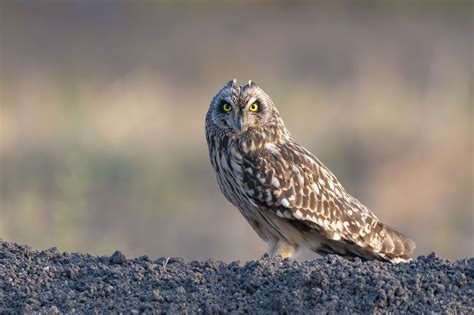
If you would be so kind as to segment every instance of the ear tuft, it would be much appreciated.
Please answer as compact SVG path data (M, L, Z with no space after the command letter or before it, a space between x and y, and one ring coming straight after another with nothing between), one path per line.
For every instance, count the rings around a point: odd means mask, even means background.
M250 80L249 80L247 85L251 87L256 86L256 83L254 81Z
M226 84L226 86L233 86L237 84L237 79L233 78L235 79L229 80Z

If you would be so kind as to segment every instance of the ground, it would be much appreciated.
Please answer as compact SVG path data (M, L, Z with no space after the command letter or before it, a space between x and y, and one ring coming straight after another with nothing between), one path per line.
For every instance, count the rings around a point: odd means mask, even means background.
M0 241L0 313L20 313L38 311L42 313L87 312L108 313L112 312L153 313L157 312L178 313L249 313L353 313L474 313L474 258L451 261L441 259L434 254L419 257L408 263L397 264L374 262L351 261L335 256L301 262L263 257L258 261L225 263L211 260L186 262L179 258L161 258L154 260L145 256L128 260L119 250L111 256L98 257L86 254L61 252L56 249L37 251L25 246Z

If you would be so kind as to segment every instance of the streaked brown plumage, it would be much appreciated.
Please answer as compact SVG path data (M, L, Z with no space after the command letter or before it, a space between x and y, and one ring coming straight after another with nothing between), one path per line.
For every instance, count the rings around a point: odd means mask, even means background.
M301 247L306 247L322 255L331 254L381 260L398 261L408 260L415 247L414 241L380 222L374 214L346 191L331 172L310 152L295 141L285 127L283 121L273 103L266 93L252 81L245 85L238 85L235 79L225 84L212 99L206 118L206 133L211 163L215 171L218 184L225 197L238 208L261 238L268 244L270 256L290 257Z

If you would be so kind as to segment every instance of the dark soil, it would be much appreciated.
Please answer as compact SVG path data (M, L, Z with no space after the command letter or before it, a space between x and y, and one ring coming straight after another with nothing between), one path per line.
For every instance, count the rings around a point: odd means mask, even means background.
M434 254L421 256L409 263L397 264L374 262L351 261L335 256L301 262L277 259L273 260L265 256L259 260L247 262L242 266L237 262L229 264L211 260L203 262L194 261L186 262L179 258L161 258L154 260L144 257L129 259L117 251L110 257L97 257L86 254L62 253L55 249L36 251L28 247L0 241L0 313L17 313L37 311L49 313L65 312L132 313L146 312L189 313L226 313L230 312L269 313L375 313L474 313L474 258L452 262L438 258Z

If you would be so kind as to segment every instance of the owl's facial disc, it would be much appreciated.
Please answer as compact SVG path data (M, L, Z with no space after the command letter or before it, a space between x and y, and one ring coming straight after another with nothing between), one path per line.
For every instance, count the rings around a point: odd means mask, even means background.
M259 101L255 100L255 98L251 98L247 103L241 103L237 106L232 106L232 110L226 111L226 124L232 128L233 133L238 135L240 134L259 127L263 127L265 121L262 119L264 118L261 114L262 107ZM223 105L224 106L228 108L227 106Z
M236 80L231 80L224 85L216 95L211 104L211 109L213 110L212 119L214 124L232 134L238 135L258 129L265 128L273 110L273 104L270 99L261 88L251 81L245 85L238 85Z

